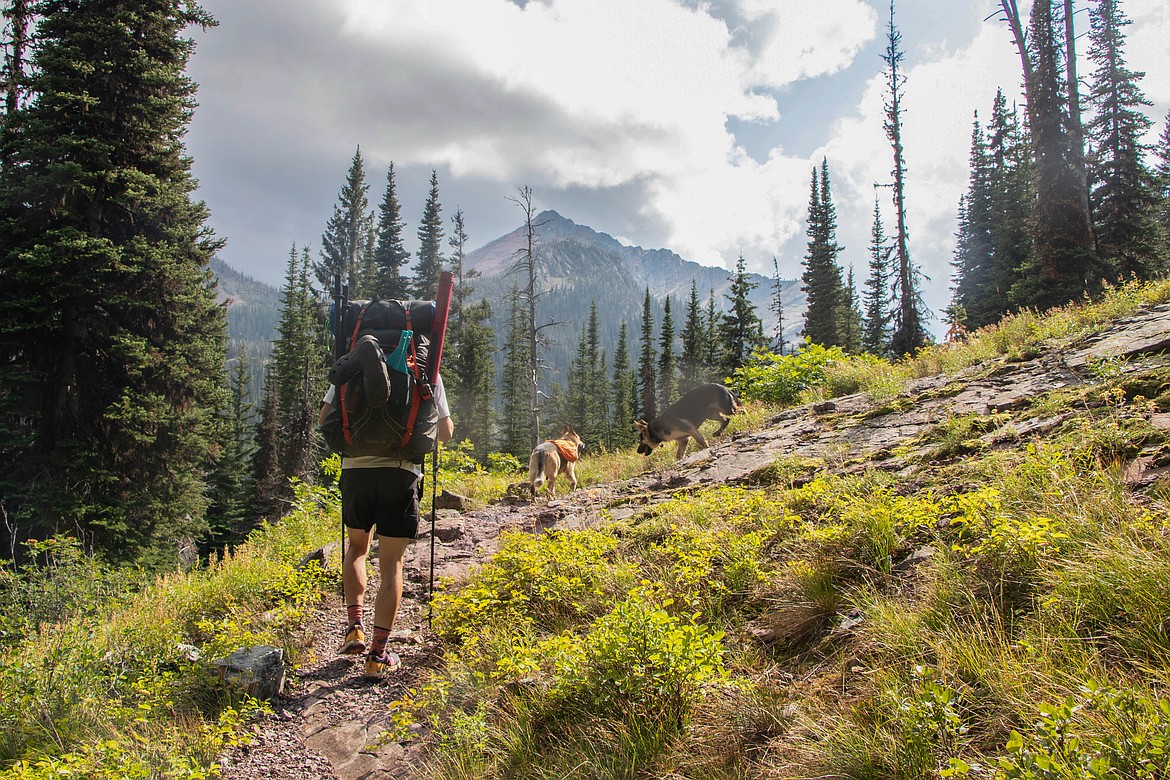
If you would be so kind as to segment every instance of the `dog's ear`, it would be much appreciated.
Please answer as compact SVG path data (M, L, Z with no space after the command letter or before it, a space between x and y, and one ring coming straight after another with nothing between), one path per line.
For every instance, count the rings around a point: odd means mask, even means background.
M639 419L634 422L635 428L640 431L644 431L649 425L643 420Z

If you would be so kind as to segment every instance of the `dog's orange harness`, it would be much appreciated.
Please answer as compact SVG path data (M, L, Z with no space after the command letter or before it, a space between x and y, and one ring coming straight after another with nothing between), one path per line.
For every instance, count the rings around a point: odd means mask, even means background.
M575 442L564 439L559 439L555 440L546 440L554 445L562 457L569 462L574 462L579 460L578 446Z

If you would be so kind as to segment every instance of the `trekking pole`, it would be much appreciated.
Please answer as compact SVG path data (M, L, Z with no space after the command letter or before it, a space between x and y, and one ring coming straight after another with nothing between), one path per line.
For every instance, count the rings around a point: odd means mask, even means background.
M441 271L439 278L432 329L432 341L428 367L429 379L433 388L437 383L453 287L453 274L449 271ZM431 518L430 565L428 589L428 629L431 629L431 618L433 610L434 572L437 478L438 468L438 439L436 438L432 460L432 499Z
M334 361L340 359L346 352L343 333L344 317L344 310L347 304L348 285L342 285L342 277L340 273L335 273L333 280L333 291L334 307L332 319L332 326L334 337ZM342 572L341 595L343 606L347 607L344 587L344 564L346 533L343 516L339 512L340 536L340 557L339 568ZM340 403L340 388L334 387L334 403Z

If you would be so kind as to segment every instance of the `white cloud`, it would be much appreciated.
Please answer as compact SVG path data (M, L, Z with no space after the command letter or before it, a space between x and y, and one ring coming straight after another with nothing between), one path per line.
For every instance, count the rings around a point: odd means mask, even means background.
M753 79L760 85L783 87L801 79L835 73L850 65L862 47L875 37L877 15L873 8L860 0L822 0L812 5L803 0L738 0L737 6L763 39L752 72Z

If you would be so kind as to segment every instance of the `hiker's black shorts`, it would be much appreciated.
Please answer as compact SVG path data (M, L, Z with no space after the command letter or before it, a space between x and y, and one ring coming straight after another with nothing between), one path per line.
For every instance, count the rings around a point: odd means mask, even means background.
M405 469L392 468L358 468L342 469L339 483L342 499L342 518L344 526L368 532L376 527L377 534L382 536L413 539L417 536L419 520L419 501L422 490L421 476Z

